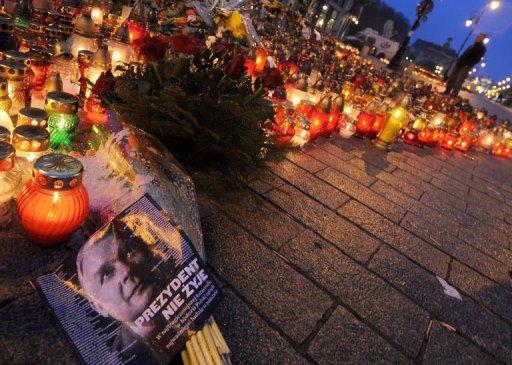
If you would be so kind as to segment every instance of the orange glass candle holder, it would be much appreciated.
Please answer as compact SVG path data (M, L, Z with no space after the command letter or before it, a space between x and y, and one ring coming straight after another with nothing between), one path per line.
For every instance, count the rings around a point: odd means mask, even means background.
M50 154L41 157L34 163L33 179L25 185L18 199L17 206L19 221L26 231L30 239L36 243L43 245L50 245L60 243L68 239L73 232L80 227L87 215L89 208L89 200L87 192L82 183L83 166L76 158L60 154Z
M375 119L375 115L371 113L368 113L364 111L362 111L359 115L357 119L356 126L356 133L362 135L366 135L366 134L371 128Z
M457 141L455 144L455 149L461 152L465 153L471 148L472 144L472 142L470 138L465 136L461 136Z
M438 145L447 150L453 150L458 139L454 134L448 133L443 137L443 138L438 141Z

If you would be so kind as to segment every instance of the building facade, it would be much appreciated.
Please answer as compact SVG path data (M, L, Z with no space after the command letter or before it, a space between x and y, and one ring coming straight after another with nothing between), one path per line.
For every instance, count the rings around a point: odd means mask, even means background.
M439 75L442 75L450 69L457 59L457 54L451 47L451 38L442 46L419 38L408 50L406 54L407 59L422 66L423 67L428 70Z
M339 36L343 31L346 26L348 20L347 16L352 9L356 1L352 0L312 0L309 4L306 16L309 20L311 26L315 27L325 33Z

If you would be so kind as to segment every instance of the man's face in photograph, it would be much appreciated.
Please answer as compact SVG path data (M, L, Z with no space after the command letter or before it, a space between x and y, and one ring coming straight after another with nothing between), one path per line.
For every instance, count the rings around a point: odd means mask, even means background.
M111 234L96 242L87 248L82 260L78 265L81 284L88 298L92 301L95 308L101 315L108 315L122 322L133 322L148 306L154 291L151 269L143 265L148 263L147 253L132 243L123 242Z

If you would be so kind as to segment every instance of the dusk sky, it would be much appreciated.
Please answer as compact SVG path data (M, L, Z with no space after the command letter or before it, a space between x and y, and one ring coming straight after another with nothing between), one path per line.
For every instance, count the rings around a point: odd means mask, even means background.
M427 22L421 25L415 34L411 43L420 38L442 44L451 36L454 40L452 45L457 52L470 30L465 27L465 21L486 7L488 0L434 0L435 4L434 11L430 14ZM478 70L478 75L489 75L497 82L507 77L512 77L512 0L502 0L500 8L494 11L487 10L475 32L486 32L491 38L485 58L486 68ZM383 0L388 4L407 16L412 24L415 18L417 0ZM474 36L468 41L468 45L473 44Z

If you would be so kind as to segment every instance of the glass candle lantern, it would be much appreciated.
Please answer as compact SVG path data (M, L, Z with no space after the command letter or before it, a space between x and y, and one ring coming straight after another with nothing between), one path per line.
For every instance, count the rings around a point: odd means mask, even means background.
M311 113L309 117L310 121L310 142L314 142L319 136L323 134L328 123L331 106L331 98L328 96L324 96L319 102L316 106Z
M394 142L400 130L406 126L409 119L409 115L408 111L405 107L407 106L409 101L408 98L403 98L401 105L391 110L389 118L383 126L377 137L373 142L374 146L381 149L389 149L390 145Z
M451 133L447 133L443 138L438 141L438 145L447 150L453 150L458 139L455 135Z
M340 126L340 130L339 134L341 138L347 139L351 137L355 134L357 129L354 120L350 120Z
M39 244L44 245L56 244L65 241L74 231L80 227L87 215L89 208L89 200L87 192L82 183L83 166L78 160L72 157L60 154L48 154L35 161L32 180L25 184L17 202L18 215L21 224L27 232L30 239Z
M85 73L85 77L93 84L95 84L101 74L106 71L111 69L111 65L112 63L110 54L106 45L101 45L95 53L92 59L90 64Z
M12 116L16 115L21 108L25 107L26 99L26 78L27 66L21 62L10 60L0 61L0 77L6 78L8 83L7 87L9 96L12 101L12 105L8 113Z
M129 34L128 27L125 25L121 26L107 43L108 48L111 55L112 66L112 70L116 75L116 67L124 63L129 63L132 59L134 55L134 52L129 42Z
M4 17L0 17L0 50L4 51L9 50L16 50L20 48L20 43L18 39L14 35L14 26L10 19Z
M0 228L7 226L11 222L12 216L12 200L18 191L21 181L21 176L18 169L14 169L15 163L15 149L9 144L5 142L0 142Z
M419 131L424 129L426 125L426 124L423 118L421 117L417 117L419 118L416 118L411 126L411 130L416 131L414 132L419 132Z
M404 134L403 139L404 143L411 145L415 144L418 140L418 133L412 130L409 130Z
M31 125L22 125L24 126L19 126L14 129L12 137L12 144L16 151L18 167L22 174L24 182L28 181L30 178L34 161L48 152L50 134L45 128Z
M455 144L455 149L461 152L465 153L471 148L472 144L471 138L463 135L459 137Z
M12 105L12 102L8 92L8 81L4 78L0 78L0 110L9 113L10 110Z
M62 146L69 148L71 145L71 136L79 122L77 114L79 101L77 97L65 92L51 92L46 95L45 108L49 116L48 121L48 128L50 132L50 147L53 149L57 149Z
M84 13L76 20L74 30L72 35L68 40L68 45L72 55L76 58L78 57L78 52L81 50L86 50L94 52L98 49L97 38L98 30L92 19L90 14Z
M27 107L20 110L18 116L17 126L28 125L41 127L46 128L47 126L48 113L44 109L29 107Z
M75 59L68 54L62 54L58 56L53 58L50 68L52 72L56 72L59 74L62 81L62 91L73 94L74 95L78 94L80 86L79 82L80 76L77 63Z
M97 26L101 26L103 22L104 14L104 13L103 9L99 6L93 6L91 10L91 18L93 21Z

